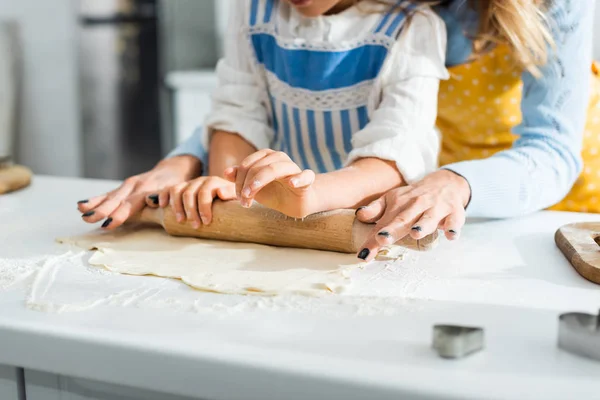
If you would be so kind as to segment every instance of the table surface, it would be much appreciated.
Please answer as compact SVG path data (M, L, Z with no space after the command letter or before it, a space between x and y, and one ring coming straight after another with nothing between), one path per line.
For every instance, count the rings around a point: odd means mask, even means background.
M578 276L553 243L553 234L559 226L571 222L599 220L597 215L543 212L531 216L505 221L469 221L458 243L443 242L434 252L420 254L408 268L393 270L396 275L377 279L367 271L355 295L380 293L391 304L385 312L340 314L269 309L235 313L196 313L173 309L104 304L83 311L55 313L26 308L27 286L0 290L0 363L207 399L322 398L337 399L466 398L573 398L597 393L600 364L557 349L557 314L569 311L597 312L600 305L600 288ZM114 182L43 177L36 177L30 189L0 197L0 260L9 261L65 252L53 239L90 231L90 227L82 223L75 207L76 201L114 188ZM486 350L459 361L442 360L430 349L432 324L453 323L485 327ZM194 292L194 296L209 302L228 296Z

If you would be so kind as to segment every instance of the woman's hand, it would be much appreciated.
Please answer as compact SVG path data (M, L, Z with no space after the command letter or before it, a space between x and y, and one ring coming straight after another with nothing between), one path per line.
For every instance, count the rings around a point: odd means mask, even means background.
M420 239L440 229L444 230L446 237L450 240L454 240L459 237L461 229L465 222L465 208L469 201L471 193L468 182L462 177L449 170L439 170L429 175L416 184L398 188L390 191L366 207L360 208L357 212L357 216L360 221L368 223L377 223L372 235L365 243L358 257L364 260L369 261L374 258L381 247L392 244L409 234L415 239Z
M315 180L315 173L310 170L301 170L299 166L292 161L286 153L265 149L249 155L239 166L225 169L225 177L235 184L236 195L244 207L250 207L254 200L265 206L295 218L302 218L314 212L317 208L318 202L315 191L312 186Z
M113 229L121 225L130 217L143 209L146 203L146 197L150 194L155 193L166 187L173 186L191 179L199 175L201 171L201 162L194 156L179 156L163 160L148 172L126 179L122 185L116 189L105 194L78 202L78 208L85 222L94 223L104 220L102 228Z
M146 198L147 205L151 207L165 207L169 204L175 213L178 222L190 221L195 229L199 228L201 223L207 225L212 222L212 204L215 198L225 201L236 199L235 184L217 176L210 176L206 177L200 177L188 182L180 183L164 190L158 194L152 194Z

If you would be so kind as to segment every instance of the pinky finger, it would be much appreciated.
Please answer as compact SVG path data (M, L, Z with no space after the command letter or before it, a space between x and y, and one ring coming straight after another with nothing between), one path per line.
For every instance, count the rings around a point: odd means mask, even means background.
M311 170L307 169L298 174L291 177L288 182L289 182L290 187L295 188L303 188L309 186L313 184L315 180L315 173Z
M446 217L442 228L444 231L445 235L448 240L457 240L460 236L461 230L465 223L465 214L464 210L460 209L455 211Z

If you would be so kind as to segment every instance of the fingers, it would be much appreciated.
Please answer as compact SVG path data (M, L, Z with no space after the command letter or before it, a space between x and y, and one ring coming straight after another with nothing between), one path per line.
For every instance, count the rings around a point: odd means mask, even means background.
M386 196L383 196L368 205L357 209L356 214L359 221L366 223L374 223L378 221L383 215L386 209Z
M260 190L274 181L292 176L298 176L298 179L302 179L302 183L308 179L314 180L314 173L311 178L309 173L302 175L298 166L294 163L290 161L279 161L263 166L254 167L248 172L244 187L241 192L242 205L246 206L250 206L253 199Z
M199 228L201 223L204 222L201 218L202 215L199 212L198 195L197 195L199 191L202 191L205 183L204 178L199 180L195 180L189 183L187 187L184 190L182 196L182 200L184 207L186 219L191 222L193 227L197 230Z
M119 205L107 218L102 225L102 228L109 230L113 230L117 228L127 221L128 218L142 210L145 205L145 194L137 194L139 195L128 196L125 200L121 201Z
M445 220L442 228L444 231L445 235L448 240L456 240L460 237L460 233L465 223L465 214L464 209L458 209L447 216Z
M175 215L177 222L181 223L185 220L186 216L184 207L183 202L183 193L186 187L187 187L187 183L183 183L174 186L169 189L169 202L172 209Z
M439 208L431 208L426 210L418 221L417 220L411 229L410 235L413 239L418 240L423 238L430 234L434 233L437 230L440 223L445 217L444 213L440 212Z
M105 194L104 195L98 196L85 200L78 202L77 206L79 211L83 213L86 213L92 210L102 203L107 197L109 195Z
M265 149L256 152L250 155L243 160L241 164L237 167L235 183L236 183L236 193L238 198L242 198L241 192L247 179L246 175L247 175L249 171L256 163L270 155L276 152L269 149Z
M95 223L109 216L119 206L121 201L131 194L135 189L138 181L137 177L133 177L127 179L120 187L115 190L104 195L95 197L78 203L78 209L83 213L82 217L85 222L91 223Z
M232 200L236 199L236 193L235 186L233 185L225 185L227 186L222 186L217 189L217 195L221 200L225 201Z
M357 257L366 261L371 261L382 247L390 245L398 241L410 233L413 226L421 217L424 211L425 207L422 201L417 201L417 199L411 199L408 204L404 204L404 209L402 204L394 204L388 207L386 212L374 229L372 234L362 247Z
M178 222L190 221L195 230L199 228L201 224L210 224L212 220L212 204L216 196L223 200L232 200L236 198L235 187L233 184L221 178L215 177L201 177L187 183L180 184L165 190L158 194L149 195L145 199L145 203L151 203L153 207L162 207L171 206Z
M197 196L198 209L201 220L203 224L207 225L212 222L212 205L215 197L217 193L217 188L210 185L206 185L202 187L202 190L198 191Z

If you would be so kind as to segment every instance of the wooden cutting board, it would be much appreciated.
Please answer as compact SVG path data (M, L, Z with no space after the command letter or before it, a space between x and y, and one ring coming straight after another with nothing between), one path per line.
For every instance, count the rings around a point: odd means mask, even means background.
M0 168L0 195L21 189L27 186L31 183L32 176L32 172L27 168L22 166L16 165Z
M600 222L587 222L583 223L576 223L563 226L555 233L555 241L557 245L578 273L589 281L600 284Z

